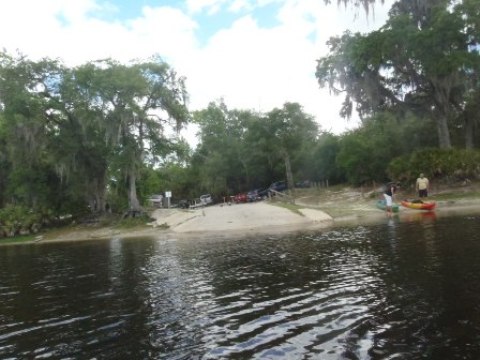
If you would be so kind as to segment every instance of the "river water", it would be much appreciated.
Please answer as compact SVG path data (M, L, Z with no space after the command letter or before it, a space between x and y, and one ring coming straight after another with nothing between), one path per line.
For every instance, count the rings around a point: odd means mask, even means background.
M480 359L480 215L466 215L438 218L420 215L412 218L395 217L367 226L344 226L305 235L269 236L238 240L209 240L187 241L141 239L10 246L0 247L0 359Z

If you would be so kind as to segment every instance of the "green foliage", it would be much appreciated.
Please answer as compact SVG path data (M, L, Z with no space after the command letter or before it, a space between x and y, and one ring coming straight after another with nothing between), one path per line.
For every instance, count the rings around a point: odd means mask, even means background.
M189 115L185 105L186 93L183 79L177 77L176 73L165 63L158 58L150 62L132 64L127 66L111 60L107 60L88 64L79 69L83 81L82 85L89 92L88 102L103 111L103 116L99 118L98 128L105 136L110 151L108 160L111 176L117 176L117 186L123 184L127 186L128 207L135 210L139 210L140 204L137 193L137 182L144 165L145 157L154 162L157 156L165 156L174 150L172 139L167 139L164 132L165 127L180 128L188 119ZM123 182L123 178L128 181Z
M315 148L312 151L314 155L312 159L310 168L313 173L308 179L315 181L324 181L328 180L331 185L343 182L347 179L345 173L337 164L336 161L338 153L340 149L340 143L341 137L329 133L325 133L320 135Z
M123 213L124 209L128 209L127 187L125 183L125 178L121 177L112 176L112 178L108 185L109 189L108 193L106 197L106 204L108 204L109 209L112 213L119 214ZM117 180L118 177L121 180Z
M141 214L143 215L132 217L128 217L124 219L121 219L116 225L116 227L125 229L129 229L138 227L142 227L146 225L147 223L151 221L151 220L148 215L144 214Z
M165 63L159 59L123 65L111 60L93 62L74 68L67 68L58 62L46 59L35 63L21 56L15 58L0 52L0 164L3 171L0 176L0 205L11 203L20 204L29 208L49 208L57 214L81 215L88 208L93 212L101 212L105 210L107 191L112 191L111 202L116 206L136 208L137 180L145 163L150 160L152 166L173 152L180 154L187 150L175 136L167 137L163 131L169 127L177 129L188 120L189 114L184 104L186 96L184 81ZM117 198L124 195L128 202ZM110 188L107 179L113 182Z
M144 204L147 197L154 194L163 194L167 191L172 192L172 203L175 203L182 199L186 199L198 197L198 193L195 192L194 177L190 168L179 164L175 162L169 162L158 168L145 167L142 171L141 176L142 181L139 185L139 191L142 195L142 197Z
M375 162L372 162L371 156L373 148L369 143L364 141L362 137L358 136L354 133L350 136L347 135L342 138L341 148L337 156L337 161L338 167L342 169L345 173L348 181L353 184L358 185L368 181L373 174L379 174L375 166Z
M381 113L367 120L363 126L340 137L337 150L336 165L345 175L348 182L352 184L359 185L368 182L384 182L389 176L387 168L391 159L405 154L409 154L412 150L427 147L435 141L431 135L431 121L420 121L413 116L401 121L389 113Z
M349 117L352 112L354 103L361 117L366 118L385 111L395 111L400 117L413 112L421 119L428 118L435 121L438 146L448 148L452 147L451 130L462 127L466 142L472 135L473 127L467 127L464 120L468 119L466 103L470 103L471 94L478 92L478 75L480 68L480 53L471 47L478 45L479 29L474 20L478 14L478 1L475 5L470 1L452 3L448 1L435 2L435 6L428 2L422 6L416 1L397 1L393 6L386 24L381 28L368 34L352 34L348 32L329 41L330 53L318 60L316 76L321 86L327 86L336 94L344 94L345 98L341 112L342 116Z
M241 189L247 188L252 182L251 161L255 155L249 147L252 143L249 137L248 128L255 121L256 115L248 111L239 111L229 110L224 103L210 103L208 108L194 113L193 119L200 127L200 137L201 143L192 158L192 173L196 178L195 188L198 195L202 193L210 193L219 197L233 194ZM260 156L264 155L263 151Z
M205 109L189 114L185 105L186 91L184 80L159 58L124 65L110 59L68 68L54 60L31 61L21 56L15 58L0 52L0 209L0 221L10 234L38 222L53 221L63 215L82 216L87 211L103 211L107 202L112 212L120 214L127 208L137 208L149 195L172 190L174 201L194 198L205 192L220 197L267 186L273 181L286 180L290 183L300 180L325 181L334 184L346 181L355 185L390 178L411 183L421 171L434 179L461 179L478 177L479 152L462 150L443 151L435 147L449 145L460 146L464 137L467 147L479 146L478 130L480 94L479 84L480 56L476 48L480 34L478 0L419 2L401 0L393 4L386 26L368 34L347 33L329 40L330 53L317 61L316 76L321 86L328 86L334 93L346 95L340 113L347 118L355 109L363 120L359 128L341 135L320 133L314 118L304 112L300 104L288 103L265 114L229 108L222 102L212 103ZM191 118L199 127L200 143L193 155L184 140L166 130L177 130ZM368 7L375 0L341 0Z
M35 212L25 207L21 206L16 206L10 205L1 209L0 210L0 227L1 237L16 235L20 234L21 230L30 232L35 225L39 229L41 225L42 220L42 216L39 212Z
M424 173L426 177L443 181L455 181L480 178L480 150L452 149L448 150L444 149L424 149L393 159L388 166L388 173L391 178L404 183L413 183L420 173Z
M301 158L304 152L306 145L311 148L318 134L318 126L312 117L304 112L302 107L297 103L285 103L281 109L274 109L268 113L263 121L268 128L267 135L267 139L270 143L274 153L285 165L284 172L289 188L293 189L294 185L293 172L296 166L294 162Z
M297 176L302 180L310 178L313 174L311 170L312 149L315 143L318 132L318 126L310 115L305 114L301 106L295 103L287 103L281 108L273 110L264 115L248 111L230 110L221 102L210 104L207 109L194 113L193 119L200 127L200 133L201 143L192 158L192 171L191 176L196 177L197 182L193 184L198 194L203 192L213 194L220 197L257 188L263 188L275 181Z

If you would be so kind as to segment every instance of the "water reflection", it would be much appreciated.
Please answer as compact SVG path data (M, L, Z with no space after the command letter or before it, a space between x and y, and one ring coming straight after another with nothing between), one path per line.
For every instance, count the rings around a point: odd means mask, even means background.
M376 225L345 227L297 237L261 237L236 241L202 240L194 241L126 240L6 247L0 249L0 358L119 358L164 359L451 359L459 358L476 359L480 354L480 287L479 271L480 239L478 215L440 218L423 214L410 217L396 216Z

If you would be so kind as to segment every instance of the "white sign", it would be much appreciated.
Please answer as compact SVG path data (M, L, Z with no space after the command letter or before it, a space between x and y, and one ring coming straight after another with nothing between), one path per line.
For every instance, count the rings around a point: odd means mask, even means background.
M171 198L172 196L172 192L170 191L166 191L165 194L166 199L167 198Z

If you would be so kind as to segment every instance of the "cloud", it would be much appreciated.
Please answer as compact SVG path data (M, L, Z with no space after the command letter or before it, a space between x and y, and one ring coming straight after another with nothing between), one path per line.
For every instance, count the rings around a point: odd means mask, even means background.
M266 112L288 101L297 102L304 106L305 111L315 116L323 129L339 133L358 124L355 119L349 122L339 117L338 113L341 105L341 99L331 96L327 90L320 90L315 75L316 59L327 53L325 43L330 36L342 33L348 24L352 25L355 19L355 15L352 11L339 26L339 19L344 17L335 6L325 6L319 0L305 1L287 1L279 10L277 16L279 24L269 28L261 28L251 15L237 19L230 27L218 31L199 52L196 61L202 68L201 73L194 68L186 69L193 108L204 108L209 101L222 98L230 108L246 108ZM356 28L366 30L370 25L360 21Z
M108 21L120 10L114 4L90 0L63 1L59 0L17 0L0 4L0 47L12 52L17 49L35 60L42 57L61 58L68 65L74 65L97 59L109 57L125 62L134 59L146 59L157 53L182 75L186 76L191 110L204 108L212 101L223 98L229 108L253 109L266 112L288 101L301 103L307 112L315 116L323 129L338 133L352 125L339 118L340 99L329 96L328 91L319 89L314 74L317 59L327 53L325 43L331 35L340 35L347 27L363 31L370 30L382 24L392 0L388 0L385 6L377 5L375 18L340 8L334 5L325 6L322 0L234 0L186 0L186 10L171 6L144 6L135 18L118 17ZM208 39L199 39L199 31L202 25L220 11L230 11L230 16L235 13L236 19L220 28ZM274 21L260 22L265 15L251 10L268 5L268 14Z
M205 10L207 13L211 15L218 12L219 11L221 6L227 1L225 0L186 0L186 2L187 8L190 13L197 13Z

